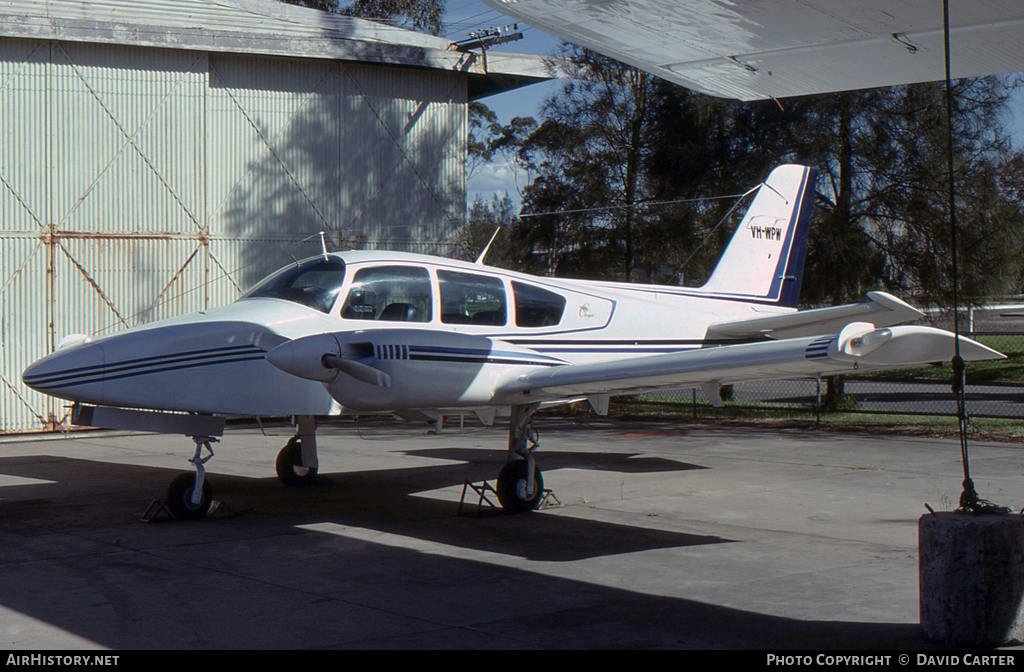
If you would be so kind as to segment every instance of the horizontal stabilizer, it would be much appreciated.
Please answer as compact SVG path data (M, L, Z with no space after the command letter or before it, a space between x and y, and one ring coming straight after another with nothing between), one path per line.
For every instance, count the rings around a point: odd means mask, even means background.
M835 334L852 322L867 322L879 327L892 326L920 319L925 314L909 304L887 293L877 291L868 293L869 302L809 310L774 316L714 324L708 327L707 339L743 339L763 337L779 340L804 336Z

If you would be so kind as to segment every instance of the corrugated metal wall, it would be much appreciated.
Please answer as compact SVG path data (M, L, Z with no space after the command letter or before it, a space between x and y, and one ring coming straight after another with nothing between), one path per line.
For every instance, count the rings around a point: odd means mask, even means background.
M66 414L63 406L22 386L21 371L69 333L105 334L152 320L231 301L256 280L295 257L309 256L319 251L319 241L298 242L326 230L330 246L383 248L443 254L453 251L452 231L465 218L466 79L458 74L283 58L239 56L118 46L9 39L0 42L0 432L23 431L51 426Z

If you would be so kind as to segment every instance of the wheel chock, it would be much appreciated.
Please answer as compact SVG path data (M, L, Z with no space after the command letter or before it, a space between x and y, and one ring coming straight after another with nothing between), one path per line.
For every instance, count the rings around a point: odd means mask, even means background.
M465 480L458 511L458 515L471 515L478 516L486 514L494 514L504 512L502 508L487 497L488 492L493 493L497 498L497 490L487 481L483 481L481 486ZM535 510L540 510L565 507L551 489L544 488L541 499ZM475 512L464 513L464 506L466 506L467 489L472 489L479 497ZM483 506L485 501L488 506L485 510Z
M173 521L178 520L162 500L153 500L142 516L139 522L148 523Z
M542 498L535 510L542 510L554 508L564 508L564 504L560 502L551 489L544 489L542 492Z
M163 500L153 500L141 518L140 522L148 523L163 522L172 522L180 520L174 514L166 505ZM225 503L219 500L213 500L206 514L203 518L219 517L220 518L242 515Z
M220 518L239 516L243 515L242 513L234 510L225 502L218 500L213 500L205 518L211 518L215 517Z
M493 486L486 480L480 485L474 484L467 479L464 483L463 489L458 511L458 515L474 515L478 516L487 513L494 513L500 511L500 507L487 497L488 492L493 493L496 498L498 493ZM468 488L472 489L479 497L476 507L476 511L472 513L463 513ZM484 502L488 505L486 509L483 506Z

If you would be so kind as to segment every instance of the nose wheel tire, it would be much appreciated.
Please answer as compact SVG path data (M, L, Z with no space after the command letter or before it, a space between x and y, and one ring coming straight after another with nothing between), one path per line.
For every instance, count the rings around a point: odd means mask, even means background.
M510 461L499 473L496 490L499 501L504 509L511 513L520 513L535 510L538 506L542 498L543 490L543 479L539 468L534 466L534 488L532 493L527 491L528 480L527 461L523 459Z
M201 501L196 505L192 500L196 477L194 473L183 473L174 479L168 489L166 497L166 506L178 520L192 520L204 518L209 511L212 501L212 488L207 480L203 480Z
M288 487L301 487L310 485L314 483L317 475L317 469L313 467L306 467L302 465L301 440L297 437L293 437L280 452L276 461L276 469L279 480Z

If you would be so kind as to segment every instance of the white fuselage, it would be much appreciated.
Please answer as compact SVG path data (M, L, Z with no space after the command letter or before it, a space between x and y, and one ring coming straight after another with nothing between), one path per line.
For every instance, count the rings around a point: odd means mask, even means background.
M348 252L329 255L336 274L331 287L294 286L247 295L231 305L145 325L114 335L63 348L33 365L24 374L25 382L36 389L69 400L102 405L234 415L324 415L340 413L342 406L358 410L504 405L508 400L494 397L495 388L512 378L548 365L607 361L704 347L709 324L793 312L788 308L712 295L694 289L540 278L475 264L418 255L387 252ZM289 374L266 361L266 352L283 343L317 334L333 334L338 349L349 348L364 361L396 378L396 384L384 389L332 372L317 380ZM317 259L301 262L313 268ZM315 303L308 297L319 290Z

